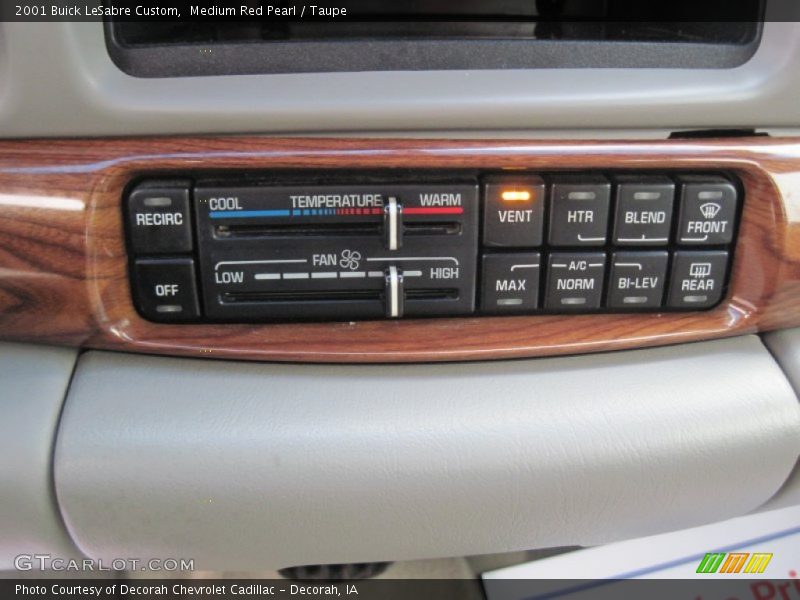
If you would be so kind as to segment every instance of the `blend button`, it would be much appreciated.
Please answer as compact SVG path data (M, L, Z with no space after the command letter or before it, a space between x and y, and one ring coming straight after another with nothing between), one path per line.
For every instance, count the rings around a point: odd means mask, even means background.
M675 185L669 178L659 177L620 176L615 178L617 203L614 240L619 245L649 245L668 244L672 218Z
M541 261L539 252L505 254L487 253L482 256L483 282L481 305L483 312L492 313L512 313L529 312L538 308Z

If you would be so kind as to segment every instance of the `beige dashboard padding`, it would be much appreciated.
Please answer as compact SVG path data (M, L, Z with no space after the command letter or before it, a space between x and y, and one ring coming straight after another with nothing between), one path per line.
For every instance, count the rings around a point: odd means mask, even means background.
M56 491L68 529L82 550L93 557L192 557L198 569L261 569L298 565L460 556L544 547L594 544L691 526L747 513L767 501L785 481L800 454L800 406L785 376L757 336L704 343L581 357L466 364L384 366L265 365L89 352L81 357L64 411L55 456Z
M69 558L82 558L70 541L61 519L52 489L52 466L53 446L62 408L78 354L76 350L28 344L0 343L0 457L0 567L0 571L14 572L16 566L28 575L47 560L33 555Z

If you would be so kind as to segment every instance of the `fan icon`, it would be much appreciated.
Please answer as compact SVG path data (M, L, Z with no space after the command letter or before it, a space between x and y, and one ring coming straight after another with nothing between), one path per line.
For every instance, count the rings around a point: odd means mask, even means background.
M341 251L341 258L339 262L341 268L346 269L354 270L358 269L362 257L360 252L347 249Z

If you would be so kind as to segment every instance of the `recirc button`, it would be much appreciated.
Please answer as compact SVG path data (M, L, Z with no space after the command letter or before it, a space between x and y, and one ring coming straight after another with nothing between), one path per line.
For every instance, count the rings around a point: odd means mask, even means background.
M190 215L189 186L188 182L178 181L156 181L138 185L129 195L127 201L127 208L131 247L136 254L154 254L187 253L192 251L192 225Z

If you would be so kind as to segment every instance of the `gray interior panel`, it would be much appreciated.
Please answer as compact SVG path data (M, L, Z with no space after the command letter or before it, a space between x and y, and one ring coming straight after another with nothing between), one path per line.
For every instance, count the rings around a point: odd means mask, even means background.
M79 547L90 556L193 557L198 568L265 568L291 565L468 555L538 547L593 544L690 526L746 513L765 503L785 481L800 454L800 405L785 376L756 336L698 344L582 357L475 364L383 366L262 365L89 352L81 357L61 421L55 463L56 489L67 526Z
M51 462L56 431L61 410L77 355L75 350L17 344L0 343L0 412L0 437L3 457L0 463L0 570L13 570L16 555L46 554L66 558L80 555L69 539L60 517L53 490Z
M800 328L772 332L764 336L765 343L781 366L796 392L800 395ZM800 462L798 462L791 476L780 490L768 503L764 505L763 510L769 510L800 504Z
M576 68L487 70L356 72L210 76L146 79L128 76L110 61L100 23L0 23L0 136L119 135L197 133L303 133L435 130L472 130L679 129L725 127L797 127L800 114L800 22L766 22L761 45L752 58L739 67L727 69L637 68ZM800 4L780 0L800 15Z

